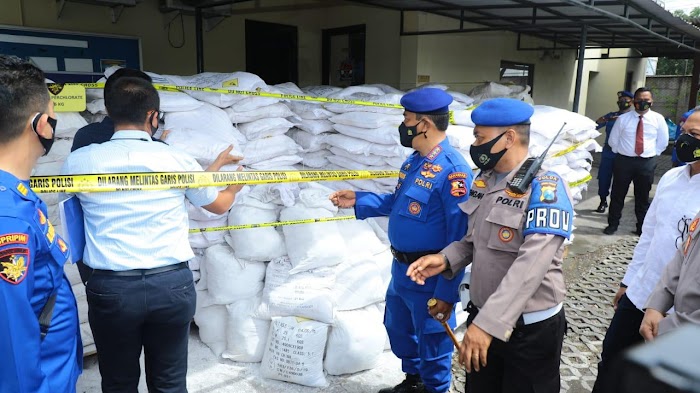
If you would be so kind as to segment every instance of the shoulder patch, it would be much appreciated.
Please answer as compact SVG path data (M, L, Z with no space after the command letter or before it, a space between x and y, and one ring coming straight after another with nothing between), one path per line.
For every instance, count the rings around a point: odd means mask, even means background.
M30 252L28 247L16 247L14 248L10 248L0 251L0 278L6 282L15 285L19 284L25 279L29 265Z
M448 180L462 179L466 179L467 178L467 174L464 172L454 172L449 175L448 176Z
M3 246L11 244L27 244L29 237L27 234L19 233L12 233L0 235L0 246Z
M561 178L553 173L549 172L544 175L537 177L533 182L531 188L531 193L526 215L525 226L523 233L524 236L536 233L557 235L568 239L571 235L573 220L573 208L570 200L566 192L565 186Z
M465 182L463 179L456 179L458 180L453 180L451 181L451 185L450 194L455 197L462 197L467 194L467 190Z

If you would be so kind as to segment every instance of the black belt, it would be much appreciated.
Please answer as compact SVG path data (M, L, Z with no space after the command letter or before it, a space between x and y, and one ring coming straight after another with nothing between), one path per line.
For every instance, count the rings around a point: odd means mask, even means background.
M121 271L113 271L109 270L93 269L93 274L111 276L129 277L142 276L146 276L177 270L188 268L188 262L182 262L180 263L166 266L150 269L136 269Z
M396 250L392 245L391 252L394 258L401 263L410 264L422 257L426 255L437 254L442 250L429 251L411 252L407 253Z

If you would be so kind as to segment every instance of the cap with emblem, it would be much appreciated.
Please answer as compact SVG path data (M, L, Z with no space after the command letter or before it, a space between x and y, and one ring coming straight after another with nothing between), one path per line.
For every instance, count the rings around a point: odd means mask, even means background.
M422 114L444 114L449 112L448 106L452 103L453 99L451 95L442 90L435 88L423 88L407 93L402 97L400 102L406 111Z
M634 97L632 93L628 91L618 91L617 94L618 98L625 97L631 98L633 99Z
M471 114L472 121L475 125L479 126L500 127L523 124L530 124L530 118L535 111L532 106L522 101L508 98L496 98L484 102L477 107Z

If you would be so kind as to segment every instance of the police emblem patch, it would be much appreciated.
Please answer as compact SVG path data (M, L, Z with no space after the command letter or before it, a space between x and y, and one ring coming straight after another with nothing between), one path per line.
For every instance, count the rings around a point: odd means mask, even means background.
M11 284L18 284L22 282L26 276L26 274L29 264L29 248L9 248L0 252L0 278Z
M540 188L541 193L540 197L540 201L547 203L557 203L557 182L540 182Z
M503 242L507 243L513 240L513 231L511 228L505 227L501 227L498 233L499 239Z
M3 246L11 244L27 244L28 240L28 235L21 233L12 233L0 235L0 246Z
M486 184L484 180L482 179L478 179L474 181L473 185L478 188L486 188Z
M411 165L411 163L407 163L403 168L404 171L408 171L410 169Z
M465 179L467 178L467 174L463 172L454 172L449 175L448 176L448 180L461 179Z
M441 172L443 168L438 164L434 164L431 169L432 169L433 172L437 173Z
M452 196L459 197L465 196L467 192L465 182L464 180L453 180L451 183L451 188L450 192Z
M509 188L506 188L505 191L507 195L513 198L521 198L525 196L525 194L522 194L511 191Z
M694 232L697 228L698 224L700 220L700 218L697 218L693 220L689 227L689 232Z
M408 207L409 213L413 215L419 215L422 209L420 204L417 202L411 202Z

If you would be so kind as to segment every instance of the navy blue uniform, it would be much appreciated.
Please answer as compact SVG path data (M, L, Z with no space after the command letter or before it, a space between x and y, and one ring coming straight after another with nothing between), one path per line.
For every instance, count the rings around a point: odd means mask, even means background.
M3 360L0 370L0 393L34 393L75 392L75 386L82 369L82 350L76 301L63 270L69 251L65 241L57 234L48 219L46 205L29 187L28 181L22 181L10 174L0 170L0 315L0 350ZM41 340L39 317L47 301L55 293L57 297L50 326L45 339Z
M467 231L467 215L460 210L458 204L467 200L472 181L471 169L461 155L445 139L423 158L416 151L404 163L400 171L399 180L394 193L381 195L365 192L357 192L355 210L358 219L379 216L389 216L389 240L394 248L403 253L408 253L440 250L452 242L461 239ZM453 345L441 324L428 313L427 300L433 297L453 304L459 301L458 288L462 277L450 280L440 276L429 278L423 286L415 283L405 274L409 265L394 258L392 268L392 279L386 295L386 307L384 323L390 338L392 350L396 356L402 359L402 370L408 374L419 374L429 392L445 392L449 390L451 378L451 357ZM454 328L455 318L453 313L448 323Z
M608 143L610 134L616 120L624 112L619 111L608 113L602 117L605 121L602 123L598 123L597 130L605 126L605 140L601 156L601 160L597 177L599 182L598 195L602 198L607 198L610 192L610 188L612 183L613 171L613 162L615 155Z

